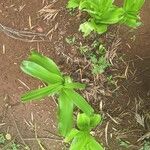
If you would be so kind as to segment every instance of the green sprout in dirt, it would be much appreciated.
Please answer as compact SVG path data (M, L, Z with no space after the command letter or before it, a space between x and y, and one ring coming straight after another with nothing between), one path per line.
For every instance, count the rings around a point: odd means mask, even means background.
M74 35L73 37L69 37L65 38L65 41L69 44L71 45L75 43L76 39Z
M143 145L141 149L138 150L150 150L150 141L146 140L145 140Z
M88 13L90 17L89 20L80 25L79 31L83 32L84 36L88 36L93 31L99 33L97 34L101 34L107 31L108 27L113 24L119 23L127 25L135 28L141 24L139 21L140 19L139 14L140 10L143 5L145 1L146 0L124 0L124 2L123 7L119 7L114 4L114 0L69 0L67 7L67 8L72 9L74 9L78 7L80 11L83 11Z
M92 45L94 46L95 49L96 47L96 54L91 55L90 58L92 63L93 69L92 68L92 73L98 75L96 74L100 74L103 73L106 69L107 68L111 65L110 64L106 58L105 56L106 54L106 49L101 43L97 43L95 40Z
M19 150L21 147L21 145L16 143L14 140L11 140L11 135L10 134L6 134L0 133L0 149L2 145L3 146L2 149L7 150Z
M116 81L114 79L112 75L111 75L107 77L108 84L113 85L117 86L116 85Z
M57 95L58 97L58 128L60 135L64 136L71 130L73 122L73 113L74 105L76 105L80 110L88 115L92 115L94 111L93 109L82 96L75 91L75 89L84 89L85 85L80 83L74 82L72 81L70 77L66 76L63 76L56 64L49 58L42 55L36 52L32 51L31 54L28 59L22 62L21 69L27 74L39 79L48 85L42 88L38 89L28 92L21 97L22 101L24 102L34 100L38 100L43 98L47 96Z
M91 45L91 47L87 46L82 46L82 45L79 47L80 53L86 57L88 58L91 63L92 68L91 69L93 74L96 75L103 73L110 65L109 61L107 60L105 56L106 56L106 49L99 41L95 40Z
M101 144L98 143L92 135L91 132L91 130L97 126L98 124L102 122L102 119L100 115L98 114L94 114L94 115L89 117L84 113L82 114L78 114L77 119L77 129L75 128L73 128L67 136L66 135L65 142L71 142L70 150L104 150L104 149Z
M6 140L4 134L2 133L0 133L0 144L4 144Z

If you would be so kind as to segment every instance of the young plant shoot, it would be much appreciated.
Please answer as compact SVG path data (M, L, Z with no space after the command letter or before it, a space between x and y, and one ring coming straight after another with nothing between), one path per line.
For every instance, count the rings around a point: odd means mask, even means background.
M65 136L72 129L73 119L73 113L74 105L75 105L83 112L87 115L92 115L94 111L93 109L82 96L75 91L75 89L84 89L85 85L80 83L74 82L72 81L70 77L66 76L63 76L56 64L49 58L42 55L36 52L32 51L31 54L27 60L23 61L21 65L21 69L27 74L43 81L47 86L28 92L21 97L22 101L25 102L33 100L38 100L43 98L47 96L56 95L58 96L58 127L60 135Z
M143 5L145 0L124 0L124 2L123 7L119 7L114 4L114 0L69 0L67 7L67 8L72 9L74 9L78 7L80 11L83 11L88 13L89 17L88 21L85 22L80 25L79 30L84 33L83 34L84 36L88 36L93 31L99 33L97 34L101 34L107 31L108 26L113 25L111 24L121 23L129 26L134 28L140 25L139 19L140 20L139 14L140 10Z
M98 124L102 122L101 116L97 114L93 114L95 115L89 117L84 113L82 114L78 114L77 119L77 127L78 129L75 128L71 130L69 134L66 136L65 141L66 142L71 142L70 150L104 150L104 149L101 144L99 144L91 134L91 130L97 126Z

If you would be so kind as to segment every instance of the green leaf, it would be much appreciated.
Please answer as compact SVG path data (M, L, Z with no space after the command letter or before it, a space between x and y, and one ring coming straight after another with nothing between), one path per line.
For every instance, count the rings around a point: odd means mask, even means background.
M122 139L118 139L119 141L119 145L124 148L129 149L130 145L131 145L129 141L126 141Z
M68 5L67 3L67 8L72 9L74 9L78 7L80 3L80 0L69 0Z
M124 0L124 4L123 7L125 10L126 11L130 12L128 11L133 12L137 12L138 13L142 7L145 1L146 0L131 0L133 1L129 0Z
M68 143L68 142L72 141L72 139L80 132L76 129L74 128L69 132L71 133L67 134L67 136L65 138L64 142Z
M95 24L95 30L94 28L95 32L97 32L98 34L102 34L106 32L108 27L108 25L104 24Z
M145 1L146 0L134 0L132 1L128 0L124 0L124 4L123 8L125 12L124 15L124 17L121 21L121 23L125 23L124 24L129 26L130 27L136 28L137 27L140 25L141 25L139 14L140 10L142 7Z
M141 22L137 22L137 20L133 19L127 18L125 22L123 23L129 26L130 27L135 28L139 27L142 23Z
M150 150L150 142L147 140L145 140L141 149L139 150Z
M87 150L104 150L104 149L101 144L99 144L92 136L89 140L89 142L86 147L88 148L85 150L89 149Z
M5 144L6 139L3 133L0 133L0 144Z
M95 128L102 120L101 115L97 114L95 114L91 117L90 118L90 126L91 128Z
M85 89L85 84L83 84L75 82L76 83L69 83L65 84L65 88L68 89Z
M115 8L117 7L113 8L112 10L108 11L103 15L101 20L100 23L103 24L113 24L117 23L122 19L124 14L124 10L121 8Z
M84 37L88 36L93 30L94 32L95 27L94 26L91 22L86 22L82 24L81 24L79 28L80 29L78 30L82 32Z
M90 118L84 113L80 114L78 114L77 119L77 127L81 130L87 130L88 132L90 125Z
M72 129L73 121L73 101L69 99L68 98L64 92L62 91L60 94L58 102L58 128L60 135L65 137L71 130Z
M21 67L22 70L27 74L37 78L43 81L44 81L44 82L49 84L49 83L53 84L54 83L59 83L57 82L61 83L63 80L63 78L55 74L50 72L38 64L34 62L28 61L23 61Z
M32 51L30 56L29 56L28 60L36 63L44 68L50 72L58 75L61 76L61 73L59 69L55 63L49 58L38 53L39 52Z
M79 108L85 113L88 115L89 115L93 114L94 110L93 109L82 96L73 90L69 89L63 91L66 93L66 94L69 100L70 99L71 99L75 105Z
M46 96L48 96L56 93L63 87L59 84L52 84L54 85L50 85L39 89L28 92L26 94L22 95L21 99L23 102L28 101L34 100L38 100Z
M87 133L83 132L79 132L75 137L72 142L70 148L70 150L87 150L85 148L89 139L89 135L88 137Z

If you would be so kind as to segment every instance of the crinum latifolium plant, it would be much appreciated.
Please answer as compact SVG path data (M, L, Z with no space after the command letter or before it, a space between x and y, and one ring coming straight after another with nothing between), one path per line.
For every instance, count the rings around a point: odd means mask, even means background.
M127 25L127 26L135 28L139 26L142 23L138 20L140 20L140 15L139 17L140 10L143 5L145 1L146 0L124 0L123 7L119 7L114 4L114 0L69 0L67 7L67 8L72 9L74 9L78 7L80 11L83 11L88 13L89 14L89 18L88 21L85 22L80 25L79 30L84 33L83 34L84 36L88 36L93 31L99 33L97 34L101 34L107 31L107 30L110 25L118 23Z
M65 137L68 132L72 129L73 121L73 110L76 105L82 112L83 112L89 116L93 114L94 110L93 109L82 96L75 91L77 89L84 89L86 85L77 82L73 82L69 76L64 76L60 71L56 64L51 59L40 54L34 51L32 51L30 57L29 55L28 59L23 61L21 65L21 68L25 73L42 81L46 84L46 86L36 90L30 91L23 95L21 98L23 102L34 100L39 100L47 96L56 95L58 96L58 128L60 135Z

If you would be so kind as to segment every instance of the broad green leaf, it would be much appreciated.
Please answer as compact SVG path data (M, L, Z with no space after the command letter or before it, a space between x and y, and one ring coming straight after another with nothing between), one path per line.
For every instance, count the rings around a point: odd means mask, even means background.
M89 137L89 142L86 147L88 148L85 150L104 150L104 149L101 144L99 144L92 136L90 139Z
M124 15L124 17L121 21L121 23L123 23L129 26L130 27L136 28L137 27L141 25L139 14L140 10L142 7L145 1L146 0L134 0L132 1L128 0L124 0L124 4L123 8L125 12Z
M88 140L89 142L89 137L87 133L83 132L79 132L75 137L72 142L69 150L87 150L85 148L87 144Z
M65 138L64 142L68 143L68 142L72 141L72 139L80 132L76 129L74 128L69 132L71 133L67 134L67 136Z
M68 89L85 89L85 84L78 83L76 82L71 82L73 83L69 83L65 84L65 88Z
M60 135L65 137L71 130L72 129L73 121L73 101L69 99L68 98L64 92L62 91L60 94L58 101L58 128Z
M123 7L125 10L125 11L133 13L131 12L137 12L138 13L142 7L145 1L146 0L131 0L133 1L129 0L124 0L124 4Z
M90 117L90 125L91 129L96 127L102 120L101 115L97 114L94 114L94 115Z
M124 10L121 8L114 8L109 11L105 12L104 16L103 14L101 19L100 22L102 24L113 24L117 23L122 19L124 14Z
M86 10L84 11L91 10L96 9L94 10L98 9L98 4L97 6L96 0L94 1L88 0L84 0L80 2L79 9L82 10Z
M68 98L69 99L73 101L73 103L85 113L88 115L92 115L94 111L93 109L83 97L79 94L73 90L69 89L63 91L66 93L66 94Z
M72 9L74 9L78 7L79 5L81 0L69 0L68 5L67 3L67 8Z
M108 25L104 24L95 24L95 32L98 32L96 33L101 34L107 31Z
M86 113L81 113L83 114L78 114L77 119L77 126L80 130L84 130L88 131L90 127L90 117L85 114Z
M38 100L45 97L46 96L47 96L57 93L62 87L62 85L58 84L52 84L54 85L50 85L39 89L28 92L26 94L22 95L21 99L23 102L28 101L34 100Z
M124 24L129 26L130 27L135 28L139 27L142 23L137 21L138 20L127 18L125 22L124 23Z
M82 24L81 24L79 28L80 29L78 30L82 32L84 37L88 36L93 30L94 32L95 27L94 26L91 22L86 22Z
M63 78L55 74L50 72L38 64L34 62L28 61L23 61L21 67L22 70L27 74L37 78L45 82L46 83L50 84L57 83L59 82L60 84L63 80Z
M36 63L44 68L50 72L58 75L61 76L61 73L59 69L55 63L49 58L38 53L39 52L32 51L30 56L29 56L28 60Z

